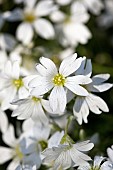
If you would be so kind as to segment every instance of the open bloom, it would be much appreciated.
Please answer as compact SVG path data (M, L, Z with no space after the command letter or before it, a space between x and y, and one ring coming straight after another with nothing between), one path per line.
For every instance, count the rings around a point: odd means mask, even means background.
M23 163L25 164L32 165L30 166L36 165L36 168L39 169L41 165L42 162L41 157L41 151L45 149L47 146L48 145L47 140L50 134L50 128L47 124L45 125L41 123L35 123L31 128L27 129L27 131L23 134L25 137L25 145L23 145L23 153L27 156L25 157L24 158Z
M90 165L90 164L86 166L78 168L78 170L112 170L112 167L110 161L107 161L105 157L99 156L95 156L94 159L93 165Z
M50 12L54 10L55 6L51 0L41 1L36 4L36 0L32 0L32 1L27 0L25 1L24 2L25 6L23 10L22 10L18 8L15 9L11 12L6 12L6 14L5 15L7 20L10 21L14 22L15 21L23 21L19 26L17 29L16 35L18 40L20 40L23 44L28 45L31 41L33 37L34 33L33 29L35 29L36 33L42 37L42 38L47 39L53 39L54 35L55 35L53 26L52 25L47 19L42 18L42 17L47 16Z
M9 125L9 127L5 133L3 135L3 139L4 143L8 145L9 147L0 146L0 153L1 157L0 160L0 164L4 164L6 162L12 159L13 159L11 163L8 165L7 170L15 170L15 169L19 164L22 160L24 156L21 149L22 141L20 139L16 139L14 133L14 127L11 125Z
M12 102L12 101L15 97L19 98L23 98L28 96L29 94L29 92L25 84L27 83L26 78L22 78L21 74L20 69L19 61L16 61L12 62L8 60L4 67L4 69L1 74L0 77L1 82L0 87L0 91L4 92L6 96L3 101L2 103L2 107L4 110L9 108L10 106L10 102Z
M18 119L22 120L23 119L27 119L31 117L34 121L36 121L40 122L44 124L48 124L48 119L45 114L43 107L44 103L43 101L45 100L41 98L43 97L41 96L37 96L39 97L33 96L29 96L28 98L20 99L21 100L16 100L11 103L14 105L18 105L17 109L14 110L12 114L13 118L14 116L18 116Z
M51 20L56 23L56 34L58 31L58 37L59 41L64 47L68 46L75 47L79 44L78 43L82 44L86 44L91 37L91 34L89 30L85 24L89 19L90 16L89 15L87 12L87 11L83 4L78 1L74 2L73 2L70 7L70 15L67 14L62 12L63 11L54 11L51 15Z
M79 124L82 124L82 121L83 119L86 124L88 122L87 118L89 114L89 110L96 114L100 114L103 112L101 111L107 112L109 111L108 107L104 100L98 96L94 94L91 93L94 92L102 92L107 90L111 88L113 85L109 83L103 83L111 76L108 74L99 74L97 75L92 77L92 82L84 86L88 91L89 94L86 96L77 96L75 100L75 103L73 108L73 112ZM87 62L85 56L81 65L81 67L77 70L76 74L83 74L88 76L89 78L91 75L92 71L92 67L91 62L89 59Z
M62 131L61 133L59 132L54 133L49 139L50 133L50 127L47 125L42 124L40 123L36 123L35 121L34 125L31 126L33 127L27 127L27 128L24 134L23 134L26 138L25 146L23 146L23 151L26 156L24 159L23 163L26 164L32 165L36 165L37 169L41 166L42 161L42 157L41 153L45 148L55 146L60 143L60 141L64 133ZM28 126L31 121L27 122Z
M88 94L87 90L80 85L91 83L91 79L89 77L80 75L74 76L69 77L70 73L71 74L79 68L81 63L82 59L81 57L77 59L77 54L73 54L73 55L63 60L58 71L56 66L55 65L50 59L42 57L41 59L40 57L40 63L42 64L37 64L36 68L40 76L38 76L30 82L30 87L34 88L33 89L31 93L33 94L31 95L42 95L48 92L52 89L52 90L49 97L50 105L54 113L59 107L59 109L62 113L65 109L67 101L66 94L66 88L70 90L74 93L81 96L87 96Z
M87 165L88 163L87 161L91 160L91 158L82 152L87 151L88 151L94 147L93 143L89 143L89 141L80 142L75 144L72 143L69 136L66 136L64 135L60 142L61 144L56 147L48 148L43 152L44 157L45 156L44 160L43 160L45 164L48 163L46 164L50 163L52 165L53 169L54 170L64 169L64 170L69 168L73 166ZM63 141L66 140L66 137L68 141Z

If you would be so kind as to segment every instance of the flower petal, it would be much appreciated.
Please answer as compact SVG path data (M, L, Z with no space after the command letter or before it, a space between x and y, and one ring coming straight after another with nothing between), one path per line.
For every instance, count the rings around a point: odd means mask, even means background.
M92 78L94 85L98 85L106 81L110 78L110 74L99 74L92 77Z
M35 11L35 15L40 16L38 17L42 16L46 16L56 9L57 6L54 5L52 0L48 0L44 1L39 1L37 5L36 6Z
M76 53L64 59L61 64L59 69L59 73L66 77L71 74L79 68L82 61L82 58L81 57L77 59L75 58L77 58L77 54Z
M8 119L5 113L6 112L0 111L0 129L2 133L5 133L8 128Z
M28 1L30 0L24 0L23 2L25 3L25 7L26 5L28 9L29 7L29 10L33 8L35 6L36 0Z
M61 140L64 135L64 131L60 132L58 132L58 131L54 133L48 141L48 148L51 148L56 146L57 147L59 145Z
M63 22L66 16L65 15L62 11L57 10L55 11L54 12L50 14L50 18L52 22L53 21L55 23Z
M59 87L55 86L52 91L49 97L50 105L51 109L52 107L53 112L54 112L59 109L61 112L64 112L66 105L67 101L66 97L66 93L63 87L61 85L60 87L58 86Z
M98 156L95 156L94 159L94 167L99 167L101 164L106 158L101 156L102 157ZM102 167L102 166L101 165L101 167Z
M20 162L17 158L14 158L12 161L12 163L11 161L7 168L7 170L11 170L16 169Z
M19 88L18 93L19 99L26 98L29 96L29 92L27 88L23 86Z
M96 97L94 95L90 94L86 97L86 101L88 105L90 110L94 113L97 114L101 114L102 112L103 111L99 110L99 105L100 104L101 105L100 107L101 109L102 105L103 105L106 111L107 111L107 106L106 108L107 104L106 106L105 102L102 101L101 103L102 98L101 101L99 98L99 102L98 104L98 101L97 101L96 101ZM104 106L104 104L105 104L105 105ZM97 99L98 100L98 98Z
M15 87L11 86L7 88L6 93L7 97L5 98L4 99L1 105L2 110L6 110L11 107L11 104L10 104L15 97L17 92L17 89Z
M77 23L85 23L89 20L90 16L87 11L85 7L84 8L84 4L78 1L74 1L76 2L72 3L71 7L72 19Z
M1 156L0 160L0 164L2 164L8 161L13 158L14 154L13 149L5 148L7 147L1 147L0 145L0 158Z
M55 1L61 5L67 5L73 0L57 0Z
M90 77L92 73L92 67L91 60L90 59L86 59L86 57L83 57L81 65L77 70L75 74L76 75L85 75L89 77Z
M24 45L28 45L31 41L33 36L33 30L32 26L28 23L21 23L17 29L16 35L17 39L23 43Z
M91 98L94 104L95 105L100 109L105 112L109 112L109 109L107 105L103 99L93 94L90 94L88 97L90 96L90 100Z
M15 137L13 124L12 126L10 123L9 127L5 133L4 132L2 139L3 137L4 144L5 142L8 146L12 147L16 147L15 146L17 142L16 138Z
M72 159L76 166L87 166L88 164L88 162L86 161L91 160L91 158L85 154L84 155L81 151L80 153L73 145L73 147L70 151L70 155Z
M46 72L45 76L49 76L49 75L53 76L57 74L58 73L57 70L56 66L53 62L53 61L47 58L43 57L41 57L40 60L40 62L45 69L46 67ZM38 64L36 67L38 71Z
M74 80L76 84L80 84L83 85L88 84L92 82L91 78L90 78L87 76L82 75L78 75L76 76L68 77L68 81L72 82L73 81L74 83Z
M39 19L34 22L34 27L38 35L39 34L42 38L47 39L53 39L55 35L54 29L52 25L48 20L44 19Z
M109 148L107 148L107 152L108 156L113 163L113 149Z
M94 146L94 144L89 142L89 140L85 141L74 144L74 146L77 150L82 151L87 151L91 150Z
M104 5L102 1L98 0L88 0L90 1L84 0L84 3L85 7L89 9L90 11L91 12L95 15L99 15L101 10L104 8Z
M25 164L28 164L29 166L29 164L33 166L34 165L36 165L37 168L35 169L39 169L41 165L42 161L41 162L40 154L36 152L33 153L23 158L25 159L23 160Z
M25 119L30 118L32 115L33 110L33 106L31 102L29 101L31 100L24 100L24 102L17 107L18 108L14 110L11 116L15 117L13 116L18 116L18 119L22 120Z
M65 151L62 151L61 153L55 161L54 165L54 169L58 169L63 168L61 169L66 169L70 168L72 163L70 155L69 150ZM64 160L66 161L63 161Z
M49 124L48 123L48 119L44 112L44 111L40 102L38 104L34 106L34 111L33 109L32 117L31 117L34 121L43 123L45 125Z
M113 84L109 83L104 83L105 81L109 79L110 75L108 74L98 74L100 75L93 76L92 80L93 82L87 86L88 90L94 92L101 92L105 91L109 89L113 86Z
M19 79L20 73L20 66L19 61L14 61L12 69L12 77L15 79Z
M88 122L87 117L89 114L89 109L84 97L77 97L75 101L75 103L73 107L73 113L77 119L78 122L81 126L82 122L82 118L86 124Z
M42 78L42 81L39 82L37 82L37 84L36 84L36 88L32 89L31 94L38 97L39 95L42 95L46 93L49 91L53 88L53 84L47 80L43 78ZM32 82L31 82L32 83ZM33 84L32 85L33 85Z
M66 87L71 91L76 94L82 96L87 96L88 94L87 90L81 86L77 84L76 85L76 81L73 81L69 79L69 81L67 77L67 80L65 84L65 88ZM71 77L70 76L70 78L71 78Z

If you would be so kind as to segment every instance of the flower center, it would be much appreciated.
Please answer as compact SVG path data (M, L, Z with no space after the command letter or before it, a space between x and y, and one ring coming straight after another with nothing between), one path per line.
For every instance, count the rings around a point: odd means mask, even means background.
M14 79L13 81L14 87L15 85L18 89L24 85L22 79L21 78L19 79Z
M69 24L71 20L70 21L70 16L67 16L64 21L64 24Z
M32 23L36 18L36 17L33 12L29 13L25 13L24 18L24 20L30 23Z
M42 149L42 151L47 148L48 145L46 141L42 140L38 142L40 145Z
M19 146L18 146L15 148L16 156L18 156L18 157L21 161L24 156L22 152L21 151Z
M34 96L33 95L32 100L35 102L39 102L41 99Z
M52 80L55 85L58 86L63 86L65 83L66 79L63 75L59 74L56 74Z
M60 142L60 144L74 144L74 142L70 136L66 134L62 137L62 138Z
M97 167L92 166L94 167L92 167L88 170L100 170L100 167L95 166Z

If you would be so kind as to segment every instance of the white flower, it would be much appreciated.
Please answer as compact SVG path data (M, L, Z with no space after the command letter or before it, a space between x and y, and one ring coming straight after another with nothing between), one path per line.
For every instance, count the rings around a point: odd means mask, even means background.
M27 156L25 157L24 158L23 163L26 164L31 165L33 165L31 166L36 165L37 169L41 166L42 161L41 160L41 151L47 147L48 143L48 141L47 140L50 134L50 128L47 124L45 125L40 123L36 123L32 126L34 127L29 128L25 133L26 134L22 134L24 135L26 140L25 145L24 147L23 145L23 151L22 149L23 153Z
M10 55L7 55L6 51L2 50L0 50L0 57L1 55L0 60L0 70L1 72L4 68L4 66L8 60L8 58L13 62L18 60L21 65L22 59L22 58L19 53L19 52L15 50L16 51L12 51L8 54Z
M93 165L90 165L90 164L86 166L78 168L78 170L112 170L111 163L108 161L106 161L106 158L101 156L95 156L94 159Z
M14 110L12 114L13 118L14 116L18 116L17 118L21 120L23 119L27 119L31 117L34 121L38 121L43 123L44 124L48 124L48 119L45 114L43 107L44 107L44 99L42 99L42 96L29 96L28 98L20 99L21 100L16 100L11 103L14 105L18 105L17 109Z
M51 14L51 20L56 23L56 30L58 34L58 38L61 44L62 45L66 47L67 46L75 47L79 44L77 43L86 44L89 38L91 38L91 34L89 30L85 25L85 24L89 19L89 15L86 10L86 9L83 5L83 4L77 1L75 3L74 1L70 7L70 15L64 13L60 11L56 11Z
M87 90L86 90L81 86L79 85L86 84L87 84L91 82L91 79L85 76L80 75L76 76L73 76L69 77L69 75L70 75L79 68L82 60L82 58L80 58L76 59L77 55L78 54L73 54L73 55L63 60L58 71L55 65L50 59L42 57L41 59L40 57L40 63L42 64L37 64L36 68L38 72L39 76L31 81L29 86L33 88L32 92L31 90L32 95L33 95L39 96L37 95L42 95L48 92L52 89L52 90L49 97L50 106L54 113L58 108L61 112L64 112L66 105L67 101L65 88L69 89L70 90L74 93L78 95L87 96L88 94Z
M27 129L27 131L26 131L24 136L26 136L26 146L22 147L24 148L23 151L26 156L24 159L23 163L25 164L36 165L37 168L39 168L42 162L42 158L41 151L43 151L48 146L49 148L55 146L59 144L61 139L64 134L63 132L57 132L54 134L49 138L50 134L50 127L47 125L43 125L40 123L35 123L32 127Z
M98 19L98 24L103 27L108 28L113 26L113 18L112 20L113 16L113 1L112 0L108 0L106 1L105 2L105 11Z
M59 170L60 168L63 169L67 169L73 166L87 165L88 163L87 161L91 160L91 158L82 152L87 151L88 151L94 147L93 143L89 143L89 141L80 142L75 144L72 144L69 136L64 135L61 141L63 144L59 145L56 147L48 148L42 153L45 157L43 161L46 164L51 164L53 168L53 170Z
M33 37L34 33L33 29L35 29L36 33L42 37L42 38L47 39L53 39L54 35L55 35L53 26L52 25L47 19L41 18L45 16L46 16L54 10L54 7L56 10L56 6L53 4L52 0L41 1L36 4L36 0L28 1L30 0L25 0L24 2L25 6L23 10L22 10L18 8L15 9L11 12L6 12L6 19L13 22L16 21L23 21L18 27L16 33L17 39L21 41L24 45L28 45L31 41Z
M5 112L0 109L0 129L2 133L5 133L7 131L8 127L8 119Z
M26 83L27 83L27 77L23 78L22 77L20 70L19 61L16 61L12 62L8 60L4 67L4 68L0 76L1 83L0 86L0 91L4 92L5 96L6 95L2 103L2 108L3 110L7 109L11 106L10 103L13 99L17 97L18 98L23 98L28 96L29 95L29 91L28 91Z
M13 159L11 163L8 165L7 170L15 170L15 169L19 164L22 160L24 156L21 150L21 144L22 144L20 139L16 139L14 133L14 129L12 125L9 125L9 127L5 133L4 133L2 138L5 144L7 144L9 147L0 146L0 156L1 154L0 158L1 156L0 160L0 164L2 164L12 159Z
M100 0L82 0L81 2L85 7L85 8L91 12L96 15L99 15L101 11L104 7L104 3Z
M15 169L18 170L36 170L36 166L34 165L35 166L25 165L20 165Z
M83 119L86 124L88 122L87 118L89 114L89 110L96 114L100 114L103 112L101 111L108 112L109 110L107 105L104 101L104 100L97 96L91 93L92 92L102 92L107 90L111 88L113 85L109 83L103 83L111 76L108 74L99 74L97 75L92 77L92 83L87 84L85 87L88 91L89 93L90 94L85 97L83 96L77 96L75 102L74 106L73 107L73 112L79 124L82 124L82 121ZM89 61L88 59L86 63L86 58L84 57L80 68L77 70L76 74L83 74L88 76L89 77L90 77L92 72L92 67L90 59Z

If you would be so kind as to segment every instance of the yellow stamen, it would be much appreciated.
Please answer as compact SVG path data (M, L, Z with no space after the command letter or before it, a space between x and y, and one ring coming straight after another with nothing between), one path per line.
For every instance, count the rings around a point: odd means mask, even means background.
M39 102L41 99L34 96L33 95L32 100L35 102Z
M36 17L33 12L29 13L25 13L24 18L24 20L30 23L32 23L36 18Z
M21 148L17 145L17 146L15 149L16 155L21 161L24 156L20 149Z
M13 80L13 84L18 88L22 87L24 84L21 78L19 79L15 79Z
M66 79L63 75L59 74L56 74L52 80L55 85L58 86L63 86L65 83Z

